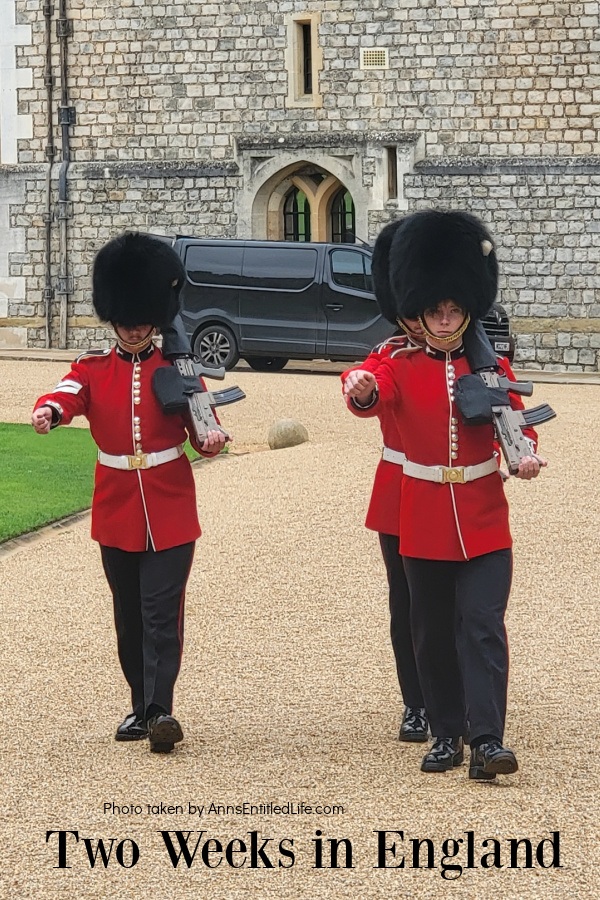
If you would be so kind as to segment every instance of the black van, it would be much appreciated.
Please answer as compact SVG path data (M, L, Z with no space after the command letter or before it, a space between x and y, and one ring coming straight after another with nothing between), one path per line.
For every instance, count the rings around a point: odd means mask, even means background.
M375 346L396 330L381 316L373 293L371 273L371 248L366 245L217 239L213 240L179 237L172 244L183 260L187 277L182 293L182 316L196 353L206 365L232 368L241 356L253 368L260 371L279 371L292 359L363 360ZM512 357L515 345L509 333L508 318L500 306L483 322L498 353Z

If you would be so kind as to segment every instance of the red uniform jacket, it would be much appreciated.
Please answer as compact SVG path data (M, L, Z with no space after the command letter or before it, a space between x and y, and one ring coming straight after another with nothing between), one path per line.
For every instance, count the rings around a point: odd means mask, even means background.
M403 471L400 465L381 459L377 468L365 524L367 528L384 534L399 535L399 513ZM391 357L398 351L413 345L405 334L392 337L375 348L361 365L357 367L374 373L384 359ZM384 446L396 451L405 451L398 423L398 419L388 407L379 406L377 410ZM341 374L342 384L352 369Z
M182 415L164 415L152 389L152 375L157 368L169 365L158 348L152 345L135 357L118 347L104 351L93 351L79 357L53 391L39 398L34 408L46 405L52 407L54 424L69 424L76 415L84 415L89 419L91 433L100 450L112 455L135 455L137 449L145 453L161 451L184 443L190 434L191 426ZM196 540L200 535L193 475L188 458L184 454L177 459L149 469L118 470L97 463L92 508L92 538L103 545L133 552L152 548L158 551ZM194 438L189 436L194 448L204 456L215 455L202 452Z
M468 426L463 424L451 396L452 383L462 375L470 373L470 368L462 347L450 353L427 348L384 360L375 373L379 389L379 398L369 409L352 411L361 416L376 415L380 407L382 414L395 416L407 458L413 462L428 466L441 465L453 467L476 465L492 458L496 447L492 425ZM496 472L466 484L439 484L407 476L403 477L399 517L400 553L405 556L429 559L460 561L512 546L507 506L501 476ZM515 380L508 362L502 360L502 368L507 376ZM511 403L516 408L523 408L520 399L511 394Z

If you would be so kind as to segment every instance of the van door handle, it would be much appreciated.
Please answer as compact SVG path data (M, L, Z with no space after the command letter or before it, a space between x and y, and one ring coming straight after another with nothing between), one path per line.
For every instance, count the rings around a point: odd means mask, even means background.
M335 311L339 311L343 308L343 304L328 303L327 305L326 303L326 307Z

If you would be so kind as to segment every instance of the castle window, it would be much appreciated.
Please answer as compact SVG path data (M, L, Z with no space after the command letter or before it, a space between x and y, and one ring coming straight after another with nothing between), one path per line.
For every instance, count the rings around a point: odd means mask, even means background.
M289 241L311 241L310 214L310 206L305 193L294 186L288 193L285 199L284 206L284 240Z
M355 207L350 193L343 187L334 197L331 204L331 241L337 243L355 243Z
M302 34L302 70L303 92L308 95L312 94L312 46L311 23L302 23L300 26Z
M287 107L322 107L322 97L319 91L319 74L322 68L322 52L318 38L318 31L320 23L320 13L303 12L292 16L288 23L288 45L286 53L286 65L288 73L288 88Z
M386 153L387 171L387 195L389 200L397 199L398 195L398 175L397 154L397 150L396 146L389 146L385 148Z

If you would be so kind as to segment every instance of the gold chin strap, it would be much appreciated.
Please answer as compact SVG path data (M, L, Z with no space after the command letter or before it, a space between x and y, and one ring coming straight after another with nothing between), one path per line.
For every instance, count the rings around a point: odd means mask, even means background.
M420 338L422 341L422 336L412 331L403 321L400 317L396 317L396 321L399 326L408 336L414 340L418 341Z
M146 337L136 343L129 343L122 339L115 328L115 332L117 336L117 341L123 350L129 353L135 354L143 351L150 345L156 332L156 328L152 328Z
M428 337L442 344L448 344L453 342L462 337L470 322L470 315L467 313L463 322L457 331L451 335L443 337L439 337L433 334L427 327L422 316L418 316L418 320L426 335Z

